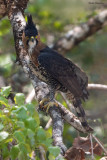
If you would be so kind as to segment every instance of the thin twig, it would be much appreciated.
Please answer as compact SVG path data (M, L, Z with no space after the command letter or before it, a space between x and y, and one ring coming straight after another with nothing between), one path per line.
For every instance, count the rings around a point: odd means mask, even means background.
M73 105L70 103L66 96L62 91L61 94L63 98L71 112L74 111L75 112Z
M45 130L48 130L52 124L52 119L50 118L47 123L45 127Z
M44 150L43 146L39 146L40 156L40 160L45 160L46 154L45 150Z
M93 147L92 134L90 132L90 136L91 148L91 152L92 160L96 159L94 158Z
M104 152L105 154L106 155L107 155L107 151L102 144L97 138L97 137L92 134L92 136L95 140L100 146Z
M25 102L26 100L26 104L27 103L31 102L34 98L35 96L35 90L33 88L32 90L28 95L26 98Z

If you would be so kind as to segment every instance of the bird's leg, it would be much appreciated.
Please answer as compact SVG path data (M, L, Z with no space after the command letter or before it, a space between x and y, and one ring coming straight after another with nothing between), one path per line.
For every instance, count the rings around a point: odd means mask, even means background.
M45 104L49 102L49 95L51 94L47 94L39 103L39 107L42 109Z
M48 113L48 111L51 106L55 106L58 107L58 105L54 100L55 92L56 91L52 88L49 89L50 93L49 100L47 104L45 105L44 106L45 111L46 109L46 113Z
M48 95L42 100L40 102L40 107L44 107L42 108L45 109L48 114L48 112L49 108L54 105L57 106L59 105L55 102L54 103L55 90L54 89L50 87L49 90L50 91Z

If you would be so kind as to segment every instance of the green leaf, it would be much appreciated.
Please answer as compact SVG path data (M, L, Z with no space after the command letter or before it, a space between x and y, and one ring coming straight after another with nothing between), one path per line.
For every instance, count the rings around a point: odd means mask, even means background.
M31 146L34 147L35 145L35 137L34 139L35 134L31 129L27 129L27 134L30 141Z
M50 153L51 154L56 157L58 156L60 152L60 148L56 146L52 146L48 148L48 150Z
M0 133L0 142L6 139L9 135L9 133L4 131L3 131L1 132Z
M50 154L49 153L48 159L51 160L55 160L55 156L54 156Z
M10 152L9 154L8 145L7 144L3 144L1 150L2 148L2 152L3 158L4 160L9 158Z
M52 143L53 140L50 138L46 138L46 140L41 142L44 144L45 144L45 146L49 147Z
M16 104L20 105L19 106L23 105L25 101L25 97L23 93L17 93L14 99Z
M27 113L27 109L23 106L22 106L15 111L17 114L17 118L26 120L28 117Z
M26 137L22 131L15 131L14 134L15 139L16 138L18 142L25 142L25 139Z
M7 97L8 97L11 91L11 86L6 86L8 87L2 87L1 90L1 94L2 94Z
M3 34L3 36L8 33L10 32L10 24L8 19L3 19L0 24L0 36L2 36Z
M0 124L0 129L1 131L4 127L4 126L1 122Z
M19 146L17 145L15 146L13 146L10 152L11 159L14 160L17 158L20 150L19 151Z
M37 138L39 142L44 142L42 141L46 140L46 134L42 127L39 127L37 133Z
M17 126L21 128L24 128L25 126L23 121L17 121Z
M8 104L8 101L5 97L1 96L0 97L0 102L1 104L6 106L6 107L10 106Z
M19 146L21 152L22 151L26 156L28 154L29 150L30 150L28 145L24 143L21 143L17 146Z
M33 118L32 117L28 118L25 122L25 127L30 129L34 131L35 131L35 127L36 129L38 125L37 124L36 120Z
M20 151L18 157L19 160L28 160L27 154L23 153L23 151Z
M35 108L33 104L32 103L28 103L27 105L26 103L26 107L29 113L29 115L32 115L30 116L34 115L35 111Z

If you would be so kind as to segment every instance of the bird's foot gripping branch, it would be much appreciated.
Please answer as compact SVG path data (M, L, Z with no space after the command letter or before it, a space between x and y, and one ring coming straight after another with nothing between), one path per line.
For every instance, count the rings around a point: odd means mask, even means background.
M44 99L40 101L39 106L40 110L44 110L47 114L48 112L50 107L54 106L57 107L59 106L58 103L57 103L53 100L54 101L49 101L48 103L47 99Z

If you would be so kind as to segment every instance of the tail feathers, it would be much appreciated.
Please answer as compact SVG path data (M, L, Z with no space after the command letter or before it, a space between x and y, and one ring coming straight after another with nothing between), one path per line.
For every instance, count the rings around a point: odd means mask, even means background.
M85 112L82 106L81 100L80 99L76 100L77 99L73 100L73 104L76 110L78 118L79 118L82 125L84 129L88 132L92 132L93 130L88 124L86 120L86 117Z

